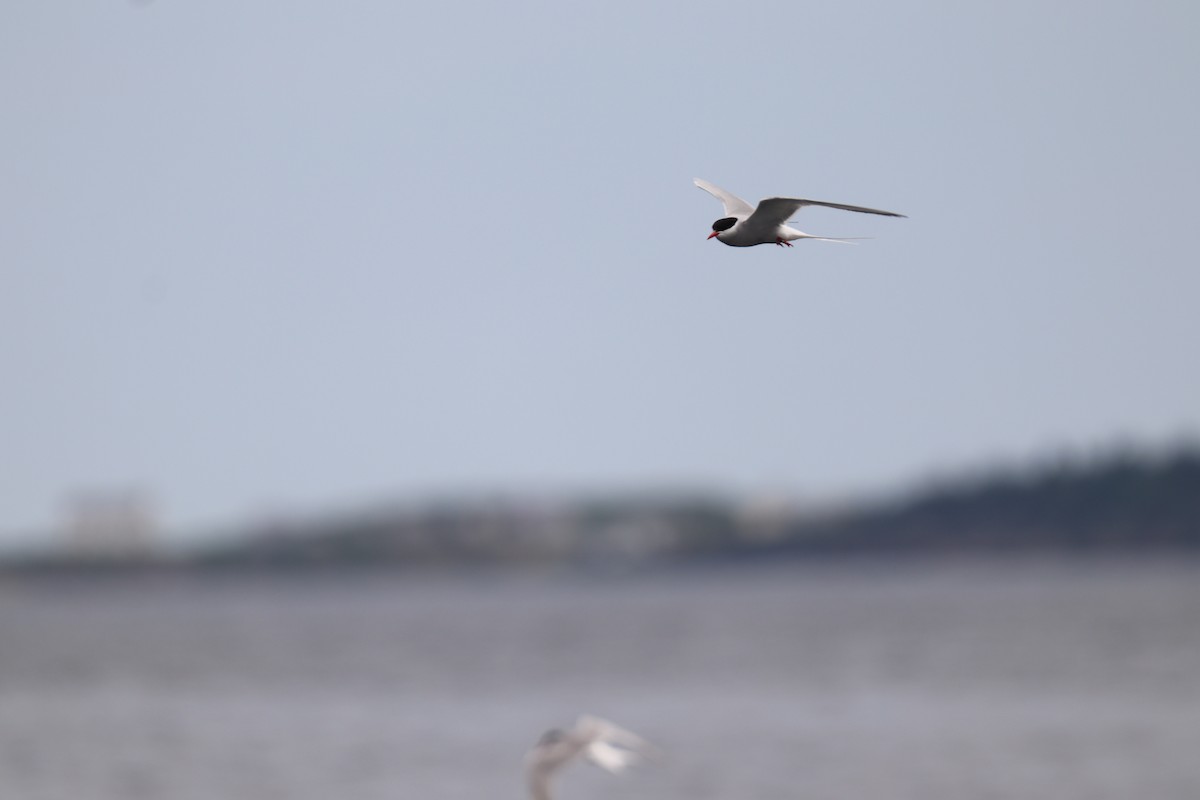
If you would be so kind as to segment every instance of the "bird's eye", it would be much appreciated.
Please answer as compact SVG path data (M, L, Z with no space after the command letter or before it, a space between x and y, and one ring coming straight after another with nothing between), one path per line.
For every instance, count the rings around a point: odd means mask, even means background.
M720 219L713 223L712 228L715 231L719 232L724 231L732 227L737 222L737 218L730 217Z

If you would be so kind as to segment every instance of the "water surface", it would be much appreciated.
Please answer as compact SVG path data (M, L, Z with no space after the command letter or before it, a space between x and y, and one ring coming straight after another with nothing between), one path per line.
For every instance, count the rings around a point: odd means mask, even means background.
M619 778L581 767L562 777L562 800L828 799L949 800L1008 798L1193 800L1200 790L1200 563L1020 562L845 564L698 570L628 576L429 577L355 574L117 582L0 583L0 797L28 800L137 800L144 798L247 800L415 800L524 798L519 759L542 730L588 712L610 717L661 744L666 760Z

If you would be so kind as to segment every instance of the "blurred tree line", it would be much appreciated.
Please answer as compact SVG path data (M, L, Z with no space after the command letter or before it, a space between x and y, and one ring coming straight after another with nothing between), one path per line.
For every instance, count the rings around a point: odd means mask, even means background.
M997 471L967 479L944 481L908 497L849 512L819 522L798 520L775 549L814 552L893 551L971 551L1200 549L1200 450L1188 448L1155 458L1128 451L1089 461L1064 460L1021 471Z
M312 564L445 565L518 563L619 564L685 559L721 559L850 554L1064 551L1200 550L1200 450L1190 446L1158 457L1127 451L1091 459L1065 459L1022 470L1000 471L943 481L900 498L820 510L788 506L763 508L715 495L643 495L556 502L508 500L449 502L417 509L385 509L307 522L287 529L253 532L236 543L206 552L199 559L206 564L277 566Z
M895 497L822 508L785 502L750 502L710 493L647 492L585 499L509 498L448 500L420 505L383 505L354 512L274 522L249 528L178 559L151 554L89 559L77 552L34 558L10 558L2 565L8 570L244 569L338 568L347 566L449 568L514 564L600 568L685 561L720 561L855 555L1063 552L1200 552L1200 448L1190 446L1154 455L1129 449L1092 458L1064 458L1021 469L998 470L943 480Z

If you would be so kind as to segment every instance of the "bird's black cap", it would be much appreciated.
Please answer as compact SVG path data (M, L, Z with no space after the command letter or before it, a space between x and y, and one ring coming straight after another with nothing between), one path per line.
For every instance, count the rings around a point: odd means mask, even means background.
M713 223L712 228L715 231L719 232L724 231L732 227L737 222L737 218L732 217L719 219Z

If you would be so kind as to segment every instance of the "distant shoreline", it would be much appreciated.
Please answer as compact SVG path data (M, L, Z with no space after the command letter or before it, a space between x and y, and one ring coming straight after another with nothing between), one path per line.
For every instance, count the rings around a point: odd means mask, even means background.
M558 501L470 500L407 508L366 508L357 512L316 518L267 530L247 530L223 543L168 557L149 552L63 553L11 556L0 562L0 570L7 574L156 575L233 572L278 573L352 570L457 572L522 571L533 572L610 573L675 565L717 565L860 558L957 557L992 558L1163 555L1200 555L1200 449L1187 448L1163 456L1122 453L1091 461L1062 462L1023 471L1006 471L950 481L894 499L816 510L786 505L755 506L708 494L643 494Z

